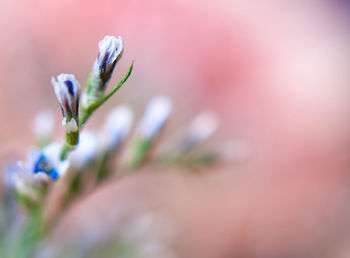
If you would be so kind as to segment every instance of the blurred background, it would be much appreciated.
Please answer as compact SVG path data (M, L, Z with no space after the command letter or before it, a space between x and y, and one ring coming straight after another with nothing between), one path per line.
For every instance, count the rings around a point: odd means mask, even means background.
M116 83L126 71L132 60L136 60L134 71L128 82L111 101L93 115L92 127L97 127L107 110L117 104L131 104L139 118L149 98L158 94L168 94L174 102L174 109L166 135L170 136L185 125L198 112L209 109L214 110L220 119L220 129L212 140L213 144L236 140L244 143L249 150L249 157L243 161L234 160L208 169L202 174L193 176L178 168L161 171L156 168L145 168L149 173L133 175L116 183L110 183L87 198L70 213L57 231L56 237L60 238L68 228L72 234L87 235L91 230L105 232L106 227L125 232L146 214L147 228L145 236L136 238L141 242L155 238L159 246L167 244L163 249L153 248L153 257L282 257L350 257L349 243L350 187L349 167L350 135L350 50L349 3L345 0L314 1L276 0L251 0L247 1L223 0L172 0L168 1L114 0L89 1L77 0L1 0L0 5L0 86L0 153L1 161L15 156L22 158L33 142L31 124L35 113L47 107L57 113L57 134L62 135L60 125L60 110L50 83L51 77L62 73L73 73L84 86L98 52L97 43L106 35L123 36L125 46L124 56L117 66L112 82ZM161 237L154 237L157 231Z

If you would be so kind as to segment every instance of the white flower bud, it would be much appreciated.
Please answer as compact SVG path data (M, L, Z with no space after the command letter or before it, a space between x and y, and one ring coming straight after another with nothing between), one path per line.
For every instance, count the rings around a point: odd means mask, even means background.
M149 140L153 138L159 131L162 128L168 117L172 108L172 104L169 98L162 96L158 96L153 98L150 102L146 108L145 112L138 129L140 134L142 138L145 138Z
M52 84L54 88L56 96L61 106L62 112L64 118L62 123L67 131L67 129L70 133L73 129L77 130L78 128L77 124L79 120L78 115L79 110L80 90L80 85L79 83L72 74L61 74L57 77L57 81L52 77Z
M99 42L99 53L93 67L91 81L92 84L90 89L91 91L90 93L88 89L87 95L92 96L97 95L101 95L105 88L106 84L110 78L117 63L122 56L123 52L123 41L121 37L116 38L113 36L105 36L104 39ZM87 99L87 96L83 97Z
M40 195L40 185L42 181L36 179L26 171L18 164L17 164L12 167L11 171L7 171L9 180L9 184L11 188L12 188L19 194L28 198L33 202L39 202L41 198Z
M97 59L94 65L93 70L95 80L101 79L104 84L109 80L117 63L122 56L123 52L123 41L121 37L116 38L113 36L105 36L104 39L99 42L99 54Z
M131 128L133 121L134 116L132 111L129 107L125 105L121 105L113 109L109 114L104 125L104 132L106 136L106 148L110 151L117 147L116 146L122 142L129 132Z
M204 141L208 139L216 130L218 126L218 121L217 117L214 112L209 111L205 111L197 116L192 122L189 129L188 133L187 140L190 144L190 145L194 145Z

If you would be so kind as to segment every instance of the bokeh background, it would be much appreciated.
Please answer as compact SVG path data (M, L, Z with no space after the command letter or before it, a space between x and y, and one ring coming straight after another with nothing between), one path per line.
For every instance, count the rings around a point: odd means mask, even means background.
M120 103L130 104L139 117L148 100L156 94L168 94L174 102L174 110L167 135L185 126L188 120L202 110L213 109L220 119L220 129L212 141L216 144L227 141L241 141L249 151L249 157L243 161L234 160L208 169L199 175L193 176L178 168L165 171L154 168L144 169L149 173L138 173L115 183L110 183L82 201L67 217L56 235L59 243L67 228L79 236L111 228L124 232L146 213L149 223L146 232L166 233L172 237L157 237L147 233L137 241L145 242L151 238L165 248L152 250L161 257L209 257L349 257L350 180L349 176L350 126L350 47L349 6L348 1L251 0L247 1L221 0L172 0L168 1L114 0L89 1L77 0L2 0L0 4L0 118L0 149L1 161L15 157L24 157L26 151L33 141L31 125L34 114L45 107L57 112L57 135L62 135L59 125L60 113L49 78L63 72L74 73L80 82L84 84L97 54L97 44L106 34L123 36L125 46L125 53L111 82L117 82L126 71L131 61L135 59L135 68L131 78L114 98L93 116L92 127L97 126L109 108ZM153 224L151 218L162 217Z

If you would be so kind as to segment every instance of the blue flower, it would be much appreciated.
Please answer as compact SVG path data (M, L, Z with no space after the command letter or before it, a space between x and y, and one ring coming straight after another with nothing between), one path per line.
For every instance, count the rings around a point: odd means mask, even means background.
M35 174L42 172L49 176L51 180L55 180L58 179L59 175L58 171L53 166L48 159L43 153L40 153L38 158L37 159L34 164L33 171L31 171Z
M35 177L40 177L40 180L45 179L46 175L46 181L55 181L65 173L69 165L69 161L60 161L59 157L61 150L62 146L57 143L52 143L46 147L42 150L33 149L29 152L27 161L23 166L27 171L27 172Z

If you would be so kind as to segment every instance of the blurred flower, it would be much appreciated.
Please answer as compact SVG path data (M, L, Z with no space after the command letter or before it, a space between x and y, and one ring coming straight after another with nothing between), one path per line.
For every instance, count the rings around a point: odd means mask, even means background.
M25 206L29 207L40 202L44 196L49 182L57 180L60 177L64 175L68 168L68 161L59 162L59 154L61 149L61 145L57 143L52 143L43 149L42 151L35 149L29 151L27 159L24 163L20 162L15 163L8 166L5 172L4 179L6 185L9 189L13 189L17 195L17 197Z
M50 144L43 149L42 152L47 158L51 164L55 167L58 173L59 177L63 177L67 171L67 170L69 166L69 161L65 160L63 162L60 158L60 156L62 149L62 144L57 142L54 142Z
M79 108L80 88L80 84L72 74L61 74L57 77L57 81L52 77L52 83L58 100L61 106L63 117L62 125L64 128L66 133L70 133L78 131L78 127L79 119L78 114Z
M50 110L42 110L35 116L34 121L32 125L32 129L35 136L40 139L41 138L49 138L52 136L54 127L54 121L53 112Z
M44 179L46 177L42 177L43 175L39 173L43 173L47 175L52 180L56 180L59 176L59 174L57 170L49 160L45 154L37 150L31 150L28 157L28 161L27 165L30 172L31 170L34 174L38 174L40 176Z
M85 130L81 133L79 143L75 149L71 152L68 158L69 161L71 166L78 170L82 169L87 166L90 162L98 157L101 151L101 141L100 137L97 133Z
M185 144L187 148L191 148L200 143L206 140L217 130L218 124L219 124L218 119L215 113L211 111L204 111L195 118L193 120L188 130L187 136L186 137Z
M57 180L60 176L64 175L68 167L68 161L60 161L59 157L61 149L61 145L57 143L53 143L45 147L42 151L35 149L31 150L28 155L27 162L21 166L34 176L41 180L49 181L50 180Z
M219 160L224 159L224 155L227 155L220 147L219 150L200 151L196 150L197 146L207 140L217 129L219 123L216 114L211 111L204 111L194 118L190 124L182 138L176 140L174 144L170 145L168 150L162 152L167 154L163 158L165 162L170 163L186 163L190 162L209 163L217 162Z
M104 125L104 132L106 136L106 147L107 151L111 151L117 147L125 138L129 132L131 128L133 121L134 116L132 111L129 107L125 105L121 105L113 109L109 114Z
M157 96L152 99L146 108L144 115L141 121L138 129L141 137L150 140L156 135L163 126L167 119L170 113L172 106L170 99L164 96Z
M142 164L147 158L155 142L155 139L157 135L163 127L170 113L172 106L170 99L164 96L158 96L153 98L147 106L144 114L142 119L139 124L137 130L136 135L131 144L130 148L127 149L126 159L125 163L127 167L134 168Z
M21 200L25 199L27 204L36 203L40 201L41 197L41 186L40 181L36 180L24 167L17 163L16 164L12 164L7 167L5 171L4 178L5 183L8 189L13 189L14 191Z

